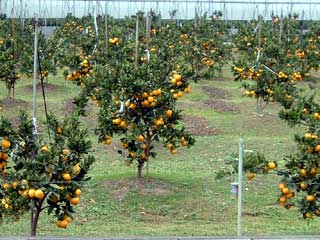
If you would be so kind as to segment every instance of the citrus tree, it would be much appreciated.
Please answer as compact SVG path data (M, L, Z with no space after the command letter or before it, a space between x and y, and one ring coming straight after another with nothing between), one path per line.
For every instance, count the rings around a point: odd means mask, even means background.
M25 113L21 113L18 129L2 116L0 120L0 187L0 197L1 201L0 208L0 214L1 218L12 216L15 220L19 220L22 215L27 212L31 212L31 235L35 236L40 215L44 210L48 210L48 214L54 214L57 220L57 227L66 228L71 221L74 210L74 206L79 204L82 188L85 181L90 179L86 176L91 165L94 161L94 157L89 154L91 143L87 139L87 131L79 129L79 118L74 114L65 118L62 122L57 120L52 114L49 118L48 128L51 133L50 139L42 135L38 136L34 135L32 123L31 119Z
M3 81L6 85L8 94L7 95L8 98L14 98L14 88L16 83L20 78L22 73L27 69L23 66L30 65L29 57L32 57L31 50L32 52L31 42L28 41L32 35L30 28L31 25L27 24L23 27L14 20L13 19L9 20L5 18L0 19L0 60L2 64L0 66L0 81Z
M294 101L290 105L290 106L280 112L280 117L286 121L292 126L302 126L304 132L295 135L295 140L297 144L297 152L285 157L285 165L283 169L279 169L277 172L281 177L281 182L279 185L280 194L279 199L280 204L290 209L293 206L298 206L300 211L304 218L311 219L313 215L320 216L319 193L319 180L320 166L319 162L320 144L319 136L320 132L320 127L319 123L320 115L320 106L313 96L309 97L300 95L296 96Z
M160 38L151 38L150 45L150 55L146 54L144 41L139 42L137 62L135 55L135 40L114 35L109 38L109 45L105 59L106 65L97 65L96 71L86 73L88 69L92 69L92 60L88 57L83 58L78 70L68 75L69 79L82 86L82 92L76 102L82 114L89 98L95 101L100 110L98 120L99 124L95 131L102 143L111 144L114 135L120 135L123 149L121 153L126 154L126 164L137 163L137 176L141 179L143 166L151 158L156 156L155 147L156 142L162 143L172 154L176 154L179 146L189 147L194 144L194 140L180 123L181 113L176 108L176 101L191 91L190 82L194 73L191 64L187 62L180 52L185 51L185 46L178 44L172 47L172 38L162 38L162 45L158 44ZM176 34L180 40L180 35L169 25L165 28L153 28L152 34L162 36ZM139 37L143 39L144 32Z
M243 58L236 60L232 69L236 80L242 81L242 85L245 89L244 96L253 97L257 99L257 112L262 113L264 107L263 103L271 101L277 101L275 92L280 88L283 95L287 97L290 102L292 96L289 94L293 85L302 80L308 80L313 63L315 62L314 51L310 51L311 44L298 28L298 21L294 18L284 18L281 25L279 18L275 17L271 23L254 22L242 27L240 33L235 38L235 42L239 53L243 54Z

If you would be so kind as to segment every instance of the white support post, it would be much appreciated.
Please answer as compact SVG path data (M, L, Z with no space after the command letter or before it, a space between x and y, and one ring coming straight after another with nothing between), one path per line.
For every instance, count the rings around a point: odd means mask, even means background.
M242 234L241 222L242 218L242 196L243 170L243 164L244 142L242 138L240 136L239 149L239 154L238 173L238 210L237 229L237 235L239 238Z
M108 6L106 1L105 3L105 36L106 48L108 48L109 44L108 28Z
M135 63L137 67L138 64L138 55L139 39L139 18L137 15L136 20L136 29L135 44Z
M38 74L37 70L38 60L38 53L37 55L38 49L38 16L35 16L35 20L34 41L34 57L33 82L33 120L34 134L37 134L36 123L36 103L37 85L37 80Z

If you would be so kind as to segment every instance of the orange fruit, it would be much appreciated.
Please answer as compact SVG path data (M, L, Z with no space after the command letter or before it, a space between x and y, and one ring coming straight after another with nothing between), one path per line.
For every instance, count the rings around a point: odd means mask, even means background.
M75 190L75 195L79 197L81 194L81 190L79 188Z
M306 219L311 219L312 218L312 214L310 212L306 212L308 213L304 213L306 214L304 215Z
M278 165L274 162L269 162L268 164L268 168L271 170L275 169L277 166Z
M145 100L141 102L141 105L144 107L149 107L149 102L146 100Z
M136 139L138 142L142 142L146 139L142 136L144 135L141 135L141 134L137 136Z
M127 126L126 122L122 120L119 125L120 125L120 127L124 129L128 127Z
M118 125L121 123L121 119L119 118L114 119L112 120L113 124Z
M137 153L135 152L129 152L129 154L132 158L136 158L137 157Z
M307 195L306 198L307 201L310 202L314 201L315 199L316 198L312 195Z
M299 170L301 175L303 176L307 176L307 171L305 169L301 169Z
M61 220L58 220L56 223L57 228L58 227L61 227Z
M71 179L72 179L70 174L68 173L63 173L62 176L65 181L71 181Z
M286 195L290 193L290 192L289 188L286 187L282 189L282 193Z
M286 196L288 199L292 199L290 198L294 197L294 193L290 191Z
M179 81L175 84L179 87L183 85L183 82Z
M12 183L12 187L15 188L18 186L19 182L15 181Z
M249 181L255 178L256 174L251 172L248 172L247 174L247 178Z
M177 93L178 97L182 97L183 96L183 92L181 91L180 91Z
M66 222L70 223L72 219L71 218L70 216L66 215L63 217L63 220L68 221Z
M175 81L181 81L182 80L182 76L179 74L175 74L174 73L173 78L177 80Z
M123 144L122 142L122 147L124 148L128 148L129 147L128 143L124 142Z
M309 139L313 138L312 137L312 134L310 133L305 133L304 136L304 138Z
M177 154L177 150L175 149L171 149L171 151L170 151L173 155Z
M165 116L167 117L171 117L173 113L173 111L169 109L169 110L166 111Z
M106 136L104 142L105 144L110 145L112 142L112 138L110 136Z
M1 156L3 160L8 160L9 156L7 153L2 153L2 156Z
M302 182L300 183L300 187L302 190L306 190L308 188L308 184L304 183L306 182Z
M285 196L283 196L279 198L280 205L281 204L287 203L286 202L287 200Z
M61 127L57 127L57 132L58 134L62 134L63 131Z
M41 149L42 152L48 152L49 150L48 146L42 146Z
M4 138L1 142L1 144L2 148L7 149L9 149L11 145L11 142L9 140L5 139Z
M81 170L81 166L80 168L79 164L75 164L77 165L74 165L72 169L72 173L77 176L77 174L78 176Z
M166 147L170 150L171 149L174 147L172 143L168 143Z
M149 96L147 100L148 100L149 104L150 103L154 102L154 98L150 96Z
M320 145L316 145L315 150L316 152L320 152Z
M80 201L79 197L74 197L70 199L70 203L73 205L78 205Z
M44 194L42 190L41 189L37 189L34 194L35 198L39 199L40 200L44 198Z
M35 196L35 189L29 189L28 194L29 198L34 198Z
M2 187L4 187L2 188L6 190L11 188L11 184L9 183L4 183Z
M61 222L60 220L60 226L58 227L65 228L69 225L69 222L66 220L62 220Z

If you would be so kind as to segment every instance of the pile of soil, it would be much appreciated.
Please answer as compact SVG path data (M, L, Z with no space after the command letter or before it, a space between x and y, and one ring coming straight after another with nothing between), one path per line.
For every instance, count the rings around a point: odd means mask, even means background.
M203 92L207 94L210 98L211 99L226 99L230 97L230 93L227 91L221 88L217 88L213 87L203 86L202 89Z
M63 88L59 85L56 85L48 83L44 83L45 94L46 93L50 93L58 91L62 89ZM23 91L25 91L31 93L33 92L33 85L29 85L25 87L24 86ZM40 93L38 92L42 93L42 87L40 83L38 83L37 86L37 92Z
M185 124L186 129L193 135L198 136L210 136L219 134L217 129L210 126L208 121L205 117L199 116L184 115L183 117L183 121Z
M5 111L7 110L11 110L13 108L22 107L20 108L25 108L29 106L29 103L23 100L19 99L9 99L8 98L0 100L0 106L3 108L1 109Z
M175 188L167 183L156 179L148 178L136 179L138 178L132 178L128 179L112 180L104 183L108 190L110 189L110 195L111 197L120 201L126 198L127 195L131 192L138 193L142 195L154 195L158 196L165 195L169 194L175 190Z
M206 100L208 101L204 101L204 104L209 107L214 109L216 111L222 113L228 112L235 113L239 113L240 111L240 107L238 105L224 101L218 100Z

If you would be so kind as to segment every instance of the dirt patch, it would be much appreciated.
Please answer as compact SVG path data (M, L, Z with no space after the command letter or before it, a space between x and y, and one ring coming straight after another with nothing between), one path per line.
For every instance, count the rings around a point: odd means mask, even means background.
M132 192L137 193L141 195L154 195L159 196L166 195L174 191L176 189L175 188L166 183L159 180L153 179L141 179L132 178L128 179L114 180L104 183L106 187L111 190L110 192L110 196L120 201L127 197L126 196Z
M2 107L4 111L6 110L10 110L11 108L22 107L20 108L24 108L30 105L29 104L29 103L23 100L17 99L6 99L8 98L0 100L0 107Z
M48 83L44 83L44 87L45 93L55 92L61 90L62 88L61 86ZM21 90L24 91L33 92L33 85L29 85L25 87ZM40 83L38 83L37 86L37 92L40 93L38 92L42 93L42 87Z
M202 90L203 92L207 94L210 98L219 99L226 99L230 97L230 93L227 93L229 92L223 89L219 88L204 86L203 85Z
M219 134L217 129L210 126L208 121L205 117L199 116L184 115L182 118L187 130L193 135L198 136L210 136Z
M240 112L240 107L238 105L231 103L219 100L206 100L208 101L204 101L204 105L208 106L209 107L214 109L215 111L223 113L225 112L238 113Z

